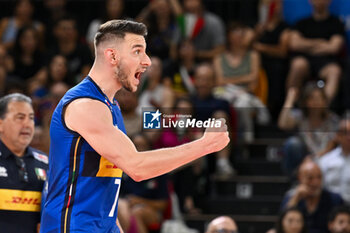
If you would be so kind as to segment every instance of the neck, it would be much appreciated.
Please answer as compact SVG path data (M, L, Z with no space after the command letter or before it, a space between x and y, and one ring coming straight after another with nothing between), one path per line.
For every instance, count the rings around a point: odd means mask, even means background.
M25 16L17 16L17 20L19 21L17 21L20 25L27 24L29 25L31 21L31 19L29 17Z
M122 111L122 114L125 120L125 118L131 117L136 115L135 111L129 111L125 112L127 111Z
M313 110L315 111L310 111L308 114L308 118L314 120L321 120L322 118L323 112L321 111L317 111Z
M69 53L74 50L75 46L75 42L71 40L63 40L59 41L59 47L62 52L66 54Z
M18 147L20 146L16 147L16 146L11 144L10 142L9 144L5 138L1 138L1 140L6 147L14 154L19 157L20 157L24 156L25 150L27 148Z
M308 211L312 213L313 212L314 212L319 202L320 198L320 196L318 195L316 196L311 196L306 198L306 203Z
M229 51L230 54L239 56L244 55L246 51L242 47L240 48L235 46L231 46L230 50Z
M313 15L314 19L318 20L322 20L325 19L329 16L329 12L326 10L322 11L315 11Z
M345 156L350 156L350 148L347 144L347 146L342 146L342 151Z
M267 23L267 27L272 29L275 28L275 27L279 22L281 18L279 17L281 16L276 15L272 17Z
M185 58L182 62L182 63L187 69L191 69L193 67L194 63L194 59L190 58L192 59L189 59Z
M112 101L117 91L122 87L120 83L116 82L115 78L111 78L114 76L113 70L95 61L95 62L88 75L90 76L108 98L112 103Z

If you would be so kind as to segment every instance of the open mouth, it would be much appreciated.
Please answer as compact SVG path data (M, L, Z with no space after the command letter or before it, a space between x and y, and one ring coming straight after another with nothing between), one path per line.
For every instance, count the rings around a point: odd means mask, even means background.
M141 76L142 72L136 72L135 74L135 78L140 81Z

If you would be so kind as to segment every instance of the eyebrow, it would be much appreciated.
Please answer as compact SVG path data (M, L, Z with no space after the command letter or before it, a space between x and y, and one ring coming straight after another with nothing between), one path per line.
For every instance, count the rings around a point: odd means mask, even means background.
M141 44L136 44L132 46L132 49L137 48L143 48L145 47Z
M26 116L27 114L19 112L19 113L16 114L16 116ZM27 115L31 116L34 116L34 113L30 113Z

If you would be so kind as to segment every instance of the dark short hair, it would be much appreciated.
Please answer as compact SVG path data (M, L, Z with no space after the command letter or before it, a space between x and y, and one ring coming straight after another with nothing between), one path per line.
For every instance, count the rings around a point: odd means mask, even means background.
M285 229L283 227L283 221L286 215L290 212L296 211L297 212L302 216L304 222L303 225L301 232L302 233L307 233L308 231L307 226L305 221L305 217L303 213L298 207L294 206L295 207L290 207L286 209L285 209L280 213L277 221L276 224L275 228L277 233L284 233L285 231Z
M333 208L328 217L328 222L333 222L339 214L346 214L350 216L350 210L349 206L341 205L342 206L337 206Z
M31 98L23 94L19 93L11 93L13 94L9 94L0 98L0 119L4 119L6 114L8 110L8 104L11 102L25 102L31 105L32 105L32 101Z
M118 38L122 39L124 38L126 33L130 33L145 36L147 35L147 27L142 23L137 22L129 20L110 20L100 26L98 31L95 36L94 41L95 47L96 47L102 42L113 39Z

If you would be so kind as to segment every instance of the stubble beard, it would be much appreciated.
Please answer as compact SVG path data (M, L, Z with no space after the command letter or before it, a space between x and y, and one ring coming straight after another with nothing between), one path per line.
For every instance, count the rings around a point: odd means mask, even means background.
M124 65L123 67L122 62L120 62L116 68L115 73L115 77L117 80L117 81L121 83L124 88L130 92L133 92L133 89L131 84L129 80L128 79L128 75L124 68Z

